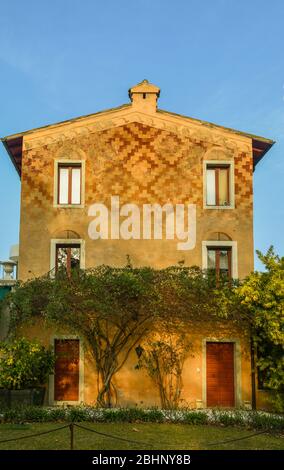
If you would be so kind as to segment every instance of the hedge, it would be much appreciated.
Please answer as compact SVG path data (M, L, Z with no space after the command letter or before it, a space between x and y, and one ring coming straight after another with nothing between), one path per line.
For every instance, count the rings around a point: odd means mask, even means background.
M157 408L146 409L136 408L124 408L102 409L94 407L81 405L83 406L55 407L23 407L4 410L0 410L0 422L5 423L44 422L74 422L123 423L143 422L154 423L176 423L196 425L202 424L207 425L238 426L254 429L282 432L284 431L284 416L261 411L233 410L208 409L198 410L181 409L177 410L161 410Z

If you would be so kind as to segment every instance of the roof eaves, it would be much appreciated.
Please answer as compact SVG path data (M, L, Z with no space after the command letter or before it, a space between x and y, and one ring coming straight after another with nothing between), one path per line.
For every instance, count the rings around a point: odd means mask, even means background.
M210 128L216 128L224 130L239 135L252 139L257 140L273 145L275 142L274 140L270 139L260 136L237 130L236 129L227 127L206 121L195 118L180 114L160 109L157 109L157 112L164 114L172 115L175 116L180 117L184 119L188 119L192 121L198 122L200 124Z
M21 176L21 174L19 169L17 165L13 155L10 151L9 146L8 146L6 141L4 139L0 139L2 142L15 168L20 178Z
M42 130L47 129L54 128L58 126L64 125L82 120L97 116L104 113L108 113L118 111L125 108L131 107L131 103L127 104L124 104L120 106L113 108L111 108L94 113L89 114L78 117L73 118L55 123L27 130L19 133L13 134L0 138L0 141L5 142L11 139L12 139L36 132Z

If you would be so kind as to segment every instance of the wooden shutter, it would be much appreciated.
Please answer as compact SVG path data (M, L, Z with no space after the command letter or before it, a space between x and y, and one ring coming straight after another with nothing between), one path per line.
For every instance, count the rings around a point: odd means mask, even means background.
M54 401L79 401L79 346L79 340L75 339L55 339L55 352L56 358L54 384Z
M208 342L206 346L206 368L207 390L207 407L214 406L232 407L235 405L234 378L234 343L228 343Z

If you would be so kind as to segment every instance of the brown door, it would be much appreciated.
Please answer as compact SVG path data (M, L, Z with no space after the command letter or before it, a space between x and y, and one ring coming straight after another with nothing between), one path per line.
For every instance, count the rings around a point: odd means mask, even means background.
M206 346L207 352L206 368L207 388L207 407L213 406L232 407L235 405L234 378L234 343L224 343L208 342Z
M79 401L79 340L75 339L57 339L55 342L55 352L56 358L54 384L54 401Z

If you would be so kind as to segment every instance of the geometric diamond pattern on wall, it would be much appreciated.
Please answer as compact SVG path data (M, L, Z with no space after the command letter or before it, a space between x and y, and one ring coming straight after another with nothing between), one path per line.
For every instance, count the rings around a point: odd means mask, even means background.
M85 200L87 205L97 202L109 203L110 195L119 195L122 203L131 202L139 204L148 203L194 203L201 207L203 206L203 156L212 144L200 141L196 142L165 130L159 129L136 122L73 138L67 145L72 148L73 159L78 148L78 159L84 153L86 161L86 171ZM50 208L53 202L54 158L58 158L61 154L68 159L68 151L64 150L64 143L58 142L24 152L22 183L24 203L36 207L43 207ZM244 152L235 156L235 172L236 206L242 205L249 209L252 204L252 157Z

